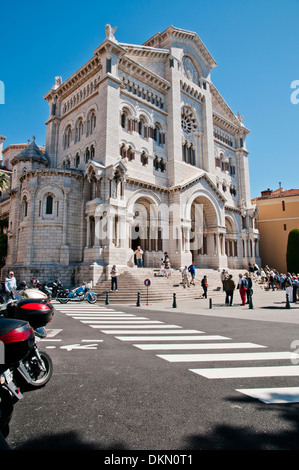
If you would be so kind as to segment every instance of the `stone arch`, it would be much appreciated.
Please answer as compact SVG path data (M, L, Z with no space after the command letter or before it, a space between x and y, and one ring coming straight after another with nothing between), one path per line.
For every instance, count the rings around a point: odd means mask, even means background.
M226 227L225 236L225 254L227 257L227 261L228 267L232 269L237 267L238 249L237 229L235 221L231 214L225 214L225 229Z
M129 246L132 251L132 257L131 262L136 264L136 259L134 262L134 253L138 246L141 246L144 253L143 257L145 266L158 266L163 253L162 236L162 230L159 224L159 208L161 201L157 195L147 190L137 190L128 202L128 211L131 220L129 230Z
M184 252L191 253L191 257L196 266L203 268L218 268L220 263L220 259L223 253L223 224L220 223L222 219L219 204L214 195L206 190L202 189L193 192L188 201L184 210L184 223L182 227L182 249Z

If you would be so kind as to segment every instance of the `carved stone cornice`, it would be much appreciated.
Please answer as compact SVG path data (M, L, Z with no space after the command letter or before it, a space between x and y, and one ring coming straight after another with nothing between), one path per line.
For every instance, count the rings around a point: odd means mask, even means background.
M51 89L44 97L45 100L49 100L55 96L62 100L64 99L84 83L93 75L99 72L102 68L101 58L97 55L95 55L85 64L69 78L62 83L57 89Z
M119 69L132 76L144 83L162 92L166 92L171 86L169 82L156 74L150 70L142 66L136 62L132 59L126 56L121 58L119 65Z

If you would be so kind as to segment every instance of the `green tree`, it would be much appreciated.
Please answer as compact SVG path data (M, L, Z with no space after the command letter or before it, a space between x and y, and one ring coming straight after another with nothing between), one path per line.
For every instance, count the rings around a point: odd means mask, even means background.
M1 172L0 173L0 191L5 191L9 186L9 179L5 173Z
M294 229L290 231L288 236L287 251L286 257L287 267L288 272L293 273L299 273L299 229Z

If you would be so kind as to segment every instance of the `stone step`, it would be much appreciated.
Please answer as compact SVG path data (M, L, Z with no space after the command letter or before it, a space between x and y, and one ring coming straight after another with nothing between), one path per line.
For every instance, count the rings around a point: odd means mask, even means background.
M137 302L139 292L141 302L148 300L152 302L172 301L174 293L177 300L186 300L202 298L203 290L201 286L201 280L206 273L208 280L208 297L216 299L219 298L223 299L224 295L220 278L220 272L215 270L196 270L195 286L183 287L181 271L172 269L170 278L161 277L159 269L145 268L137 268L121 273L118 277L118 292L110 292L111 280L102 281L92 288L98 295L99 300L105 300L108 291L110 301L119 303ZM239 270L230 270L229 272L233 275L235 282L237 282ZM150 279L151 284L148 290L144 284L144 279ZM258 282L254 278L254 288L263 289Z

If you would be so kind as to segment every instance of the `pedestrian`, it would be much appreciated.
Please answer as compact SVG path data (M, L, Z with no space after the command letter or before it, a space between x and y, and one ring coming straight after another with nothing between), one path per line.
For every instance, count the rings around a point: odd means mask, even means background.
M139 268L143 266L143 251L139 245L135 251L137 266Z
M223 291L225 291L224 286L225 281L227 278L228 274L226 270L224 269L223 269L220 276L222 284Z
M188 271L189 271L191 275L191 279L190 284L191 286L191 284L195 286L195 269L194 262L192 262L192 264L188 267Z
M160 275L163 277L165 277L166 274L165 269L165 264L166 263L162 262L160 270Z
M14 276L14 272L12 271L11 270L5 280L5 289L8 294L8 297L13 300L15 299L14 292L16 288L16 280Z
M186 265L182 272L183 283L183 287L186 288L186 284L187 284L189 288L190 286L189 280L188 278L188 274L189 272L187 267Z
M246 281L242 274L239 274L239 277L237 289L239 289L239 291L241 299L242 305L245 305L246 303L246 292L247 290L246 285Z
M117 283L118 275L118 270L116 266L117 265L113 265L111 271L110 270L111 278L111 291L113 291L113 287L115 287L115 291L118 291L118 281Z
M168 255L166 255L165 258L164 263L165 261L165 272L166 274L165 273L166 278L169 278L171 275L171 265Z
M208 288L207 277L205 274L201 282L202 287L204 292L203 295L204 298L207 298L207 290Z
M252 285L253 287L253 285L251 277L247 274L249 273L245 273L246 286L247 288L246 292L247 302L245 303L249 304L250 299L250 295L254 294L253 293Z
M293 294L293 302L296 303L297 299L297 289L299 284L298 280L298 276L296 276L294 275L292 280Z
M274 285L274 274L272 270L269 275L269 284L268 286L270 291L271 286L273 291L275 290Z
M289 297L289 302L293 302L293 290L292 281L290 273L287 273L287 275L285 279L286 295L290 296Z
M226 305L228 305L232 306L233 304L233 299L235 287L235 283L232 275L230 275L225 279L224 284L224 288L226 293L226 297L225 301Z

